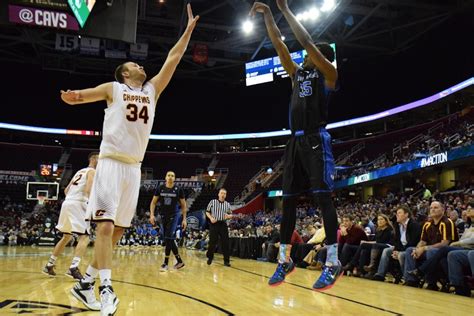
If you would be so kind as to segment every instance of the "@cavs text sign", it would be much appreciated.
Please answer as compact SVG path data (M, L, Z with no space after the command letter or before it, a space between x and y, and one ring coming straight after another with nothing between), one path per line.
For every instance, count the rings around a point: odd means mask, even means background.
M9 5L9 21L14 23L30 25L63 29L74 30L76 31L80 29L76 19L71 15L65 12L61 12L45 9L26 7L21 6Z

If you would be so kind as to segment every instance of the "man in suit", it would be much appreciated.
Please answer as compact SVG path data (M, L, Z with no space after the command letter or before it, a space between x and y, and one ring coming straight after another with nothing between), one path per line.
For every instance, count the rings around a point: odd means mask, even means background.
M421 233L421 227L411 216L411 212L407 206L401 206L397 209L396 214L397 224L394 225L395 231L393 246L386 248L383 250L377 273L373 277L374 280L379 281L384 281L389 265L391 258L397 260L400 264L402 272L404 268L405 256L405 252L407 248L416 246L420 239Z

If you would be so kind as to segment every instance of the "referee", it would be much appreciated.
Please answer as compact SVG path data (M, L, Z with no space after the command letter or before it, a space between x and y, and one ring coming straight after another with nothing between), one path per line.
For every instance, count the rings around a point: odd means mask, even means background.
M210 265L213 259L215 250L219 236L222 244L222 250L224 258L224 266L230 267L229 235L226 220L232 218L231 211L231 205L225 200L227 193L226 189L220 188L218 195L218 199L211 200L208 205L206 211L206 216L210 219L209 240L209 245L207 253L207 264Z

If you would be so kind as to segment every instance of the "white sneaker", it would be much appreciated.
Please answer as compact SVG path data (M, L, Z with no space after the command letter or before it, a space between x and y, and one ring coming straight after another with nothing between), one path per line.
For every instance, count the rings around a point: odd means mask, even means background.
M162 264L160 268L160 272L167 272L169 268L168 269L168 265L164 264Z
M87 308L91 310L98 311L101 309L101 304L96 299L94 291L94 286L95 282L90 283L84 282L77 282L71 290L72 295L84 304Z
M117 309L118 303L119 305L119 300L114 292L112 287L110 286L100 286L99 288L101 303L101 316L110 316L114 315Z

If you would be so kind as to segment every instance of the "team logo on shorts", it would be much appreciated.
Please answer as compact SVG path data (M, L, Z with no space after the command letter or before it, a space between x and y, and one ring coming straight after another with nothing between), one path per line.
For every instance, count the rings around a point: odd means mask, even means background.
M103 216L106 212L105 210L97 210L95 214L95 217L99 217Z

